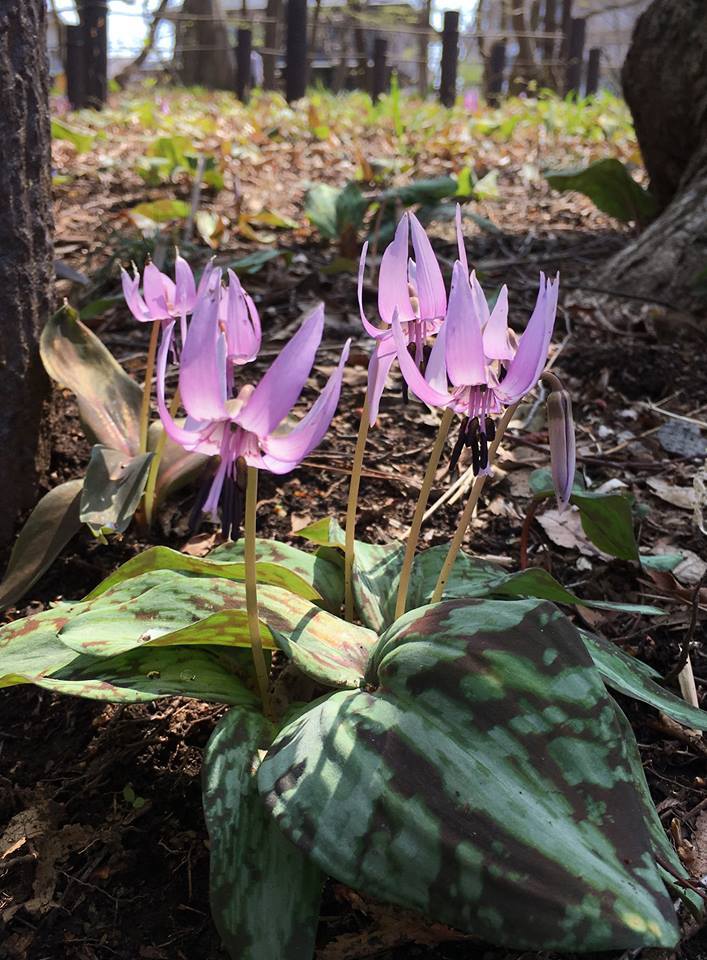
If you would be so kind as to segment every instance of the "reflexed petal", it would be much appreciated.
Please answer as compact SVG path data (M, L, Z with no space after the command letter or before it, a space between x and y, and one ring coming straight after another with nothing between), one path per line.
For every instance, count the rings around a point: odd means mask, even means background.
M538 380L545 364L554 325L558 297L559 275L554 282L546 280L545 276L541 273L539 293L533 313L521 338L514 359L509 365L507 375L496 390L497 395L506 404L514 403L532 388Z
M331 375L320 395L308 412L289 433L265 437L261 442L267 468L272 458L284 465L297 465L313 450L318 446L326 433L336 410L340 394L345 364L348 358L351 340L348 340L343 349L337 368Z
M446 330L446 370L450 381L454 386L468 385L473 386L487 383L486 366L484 354L481 326L475 300L468 277L460 261L456 261L454 268L448 309L444 326Z
M212 257L205 266L198 284L196 295L197 300L204 296L207 290L217 275L220 283L221 271L215 267L214 258Z
M127 271L121 267L121 278L124 297L129 308L135 319L141 322L151 322L157 319L151 312L139 292L140 277L137 271L132 278Z
M483 333L483 344L486 357L490 360L501 360L512 361L515 352L509 341L507 317L508 317L508 292L507 287L504 283L499 293L493 310Z
M425 372L425 380L435 389L441 391L447 390L448 384L448 378L446 364L446 341L447 327L446 323L442 323L438 334L432 347Z
M182 351L179 382L183 405L189 415L200 420L216 420L228 417L225 405L227 396L226 367L226 338L218 323L220 284L197 302Z
M384 337L389 336L389 329L379 329L369 322L365 314L363 303L363 282L367 252L368 248L368 242L365 242L363 247L360 259L359 266L357 290L361 321L364 328L368 335L375 339L379 339Z
M458 247L459 261L461 262L465 275L469 275L469 269L467 256L464 241L462 226L462 215L461 206L458 202L456 206L455 218L456 234Z
M175 284L153 264L149 263L144 267L143 280L144 297L149 309L156 318L164 319L170 316L173 308L175 295Z
M420 306L420 319L442 318L445 314L447 303L445 288L440 268L431 246L429 239L421 224L414 214L410 214L412 241L415 257L415 268L417 293ZM406 319L400 312L400 319Z
M196 288L193 274L188 262L177 253L175 261L175 277L176 281L174 299L174 307L176 312L181 315L193 312L196 298Z
M157 401L161 422L166 433L173 441L190 451L208 454L213 454L219 451L222 427L209 422L199 430L187 429L178 425L172 417L165 400L166 370L175 322L171 321L163 331L157 357L156 373L157 389Z
M396 357L395 344L392 335L388 334L387 339L379 342L373 351L369 360L367 394L369 410L369 425L373 426L378 416L380 401L391 366Z
M324 305L319 303L304 320L299 330L285 346L256 387L251 397L237 417L237 423L261 438L272 433L296 403L313 365L314 358L322 338L324 322Z
M548 395L546 403L553 484L560 508L566 507L571 494L575 471L575 437L570 394L565 390L552 390Z
M228 269L229 283L225 299L226 303L225 320L227 335L229 358L239 365L252 361L257 356L261 343L261 329L259 316L252 300L244 291L235 273Z
M431 406L446 406L452 401L452 396L436 389L427 382L410 356L407 349L407 339L398 320L397 315L393 315L392 330L401 371L412 393L422 401Z
M410 302L408 287L408 260L409 232L408 213L400 219L393 239L384 252L381 260L378 283L378 308L381 319L387 324L391 323L393 312L397 308L401 321L412 319L415 315Z

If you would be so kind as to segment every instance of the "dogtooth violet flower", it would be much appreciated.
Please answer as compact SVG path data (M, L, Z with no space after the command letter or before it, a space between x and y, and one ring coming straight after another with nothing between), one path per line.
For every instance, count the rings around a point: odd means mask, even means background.
M377 341L370 360L368 371L368 396L370 425L375 422L386 379L396 355L396 349L391 330L393 316L396 311L407 344L414 355L414 362L419 368L423 362L426 340L440 329L447 308L447 298L441 271L428 238L418 219L411 213L405 213L399 222L393 239L384 252L381 261L378 280L378 313L385 326L380 328L371 323L366 316L363 305L363 280L368 244L364 244L360 260L358 279L358 296L361 321L366 332ZM411 235L414 259L408 256Z
M253 466L279 475L291 471L320 443L329 426L338 402L350 341L345 344L338 364L312 407L291 430L281 430L280 425L294 407L309 375L323 333L324 309L320 304L305 317L298 331L285 346L257 385L243 383L237 388L232 384L233 370L228 358L249 356L249 351L233 352L236 342L229 334L229 320L219 320L220 272L215 270L203 294L197 299L180 359L179 386L182 404L187 414L183 426L174 421L165 401L165 383L167 363L175 320L164 328L157 361L157 397L160 416L167 435L186 450L219 457L218 466L201 505L202 512L214 515L221 500L223 528L227 534L239 527L246 466Z
M506 286L502 287L492 312L474 274L469 275L458 218L459 259L455 262L446 317L431 351L424 376L408 353L405 334L397 316L393 316L392 331L401 370L411 391L421 400L431 406L450 407L462 416L460 435L452 455L455 464L464 445L471 447L473 473L489 473L488 443L495 435L494 416L520 400L538 381L545 365L556 314L559 279L549 280L541 273L538 297L527 327L517 342L508 327L508 296Z

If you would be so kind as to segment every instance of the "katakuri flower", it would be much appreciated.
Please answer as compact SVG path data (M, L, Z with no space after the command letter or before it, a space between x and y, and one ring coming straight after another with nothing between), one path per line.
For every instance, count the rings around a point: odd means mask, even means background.
M440 268L424 229L413 213L405 213L398 224L393 240L385 250L381 259L378 282L378 313L385 326L378 328L367 319L363 305L363 280L368 244L364 244L360 260L358 279L358 297L362 325L367 333L377 341L371 357L368 370L368 399L370 425L375 422L386 379L396 355L396 349L391 330L392 319L396 311L406 342L414 353L414 362L419 368L423 363L426 340L439 330L447 307L446 293ZM414 259L408 258L411 233Z
M329 426L338 402L350 341L345 344L338 364L313 406L291 430L282 430L281 425L296 403L308 377L323 333L324 309L320 304L304 319L298 331L285 346L258 384L232 385L232 368L228 358L248 356L253 351L235 352L227 321L219 320L220 298L220 271L215 271L203 295L197 300L180 359L179 390L187 416L183 426L174 421L165 401L165 379L174 321L166 326L159 349L157 368L157 397L160 416L167 435L186 450L219 456L218 466L201 506L202 511L214 517L220 500L222 504L222 523L226 536L239 529L246 466L252 466L278 474L289 473L320 443Z
M121 277L124 296L127 304L135 319L141 322L169 321L180 317L181 323L182 340L186 335L186 317L193 311L198 294L202 292L211 271L211 264L207 265L198 292L190 265L177 252L175 260L175 282L152 263L146 263L143 274L143 294L140 294L140 275L134 263L132 276L121 266Z
M424 376L409 354L406 334L397 316L393 316L392 331L401 371L411 391L421 400L431 406L450 407L462 416L461 430L451 458L454 465L465 445L471 448L473 473L489 473L488 443L495 435L494 417L523 397L539 380L545 364L555 320L559 280L551 281L540 275L540 287L535 307L525 330L515 346L515 335L508 328L508 296L506 286L502 287L492 312L474 274L469 275L458 215L459 258L454 265L452 283L446 317L431 351Z

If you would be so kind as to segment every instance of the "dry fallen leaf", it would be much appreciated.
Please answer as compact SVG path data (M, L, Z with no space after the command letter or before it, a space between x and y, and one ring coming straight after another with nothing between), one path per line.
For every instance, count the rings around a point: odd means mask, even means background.
M692 488L676 486L659 477L649 477L647 483L653 493L661 499L681 509L694 510L695 506L695 493Z
M549 509L535 517L549 538L557 545L569 549L576 549L586 556L600 556L606 559L612 559L609 555L603 553L594 546L587 538L582 528L579 509L574 507L560 511L556 509Z
M707 570L707 563L692 551L681 548L683 559L672 571L677 580L686 585L694 586L700 581Z

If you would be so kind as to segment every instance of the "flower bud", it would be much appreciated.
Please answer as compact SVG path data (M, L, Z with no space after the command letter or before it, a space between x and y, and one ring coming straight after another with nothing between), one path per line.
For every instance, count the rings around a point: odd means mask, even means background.
M565 389L553 389L548 395L546 404L553 484L560 509L567 505L572 491L575 469L575 439L570 394Z

